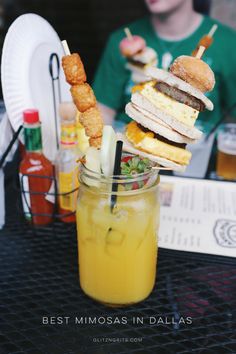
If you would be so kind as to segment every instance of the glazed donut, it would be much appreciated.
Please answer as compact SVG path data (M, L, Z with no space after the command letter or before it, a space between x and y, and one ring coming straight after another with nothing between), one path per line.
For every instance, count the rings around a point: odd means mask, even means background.
M141 51L145 48L146 44L145 40L141 37L136 35L132 35L132 38L127 38L129 37L124 38L120 43L120 50L123 56L129 57L134 55Z
M203 92L212 91L214 87L215 83L215 79L214 74L209 65L202 60L195 57L187 56L178 56L173 63L170 68L170 72L181 79Z

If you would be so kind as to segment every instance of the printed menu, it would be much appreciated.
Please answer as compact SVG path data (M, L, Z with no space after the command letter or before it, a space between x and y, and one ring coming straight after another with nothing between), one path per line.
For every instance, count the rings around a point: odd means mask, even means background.
M160 193L161 209L159 237L159 247L170 249L219 255L225 256L236 257L236 183L232 182L213 181L167 176L161 176Z

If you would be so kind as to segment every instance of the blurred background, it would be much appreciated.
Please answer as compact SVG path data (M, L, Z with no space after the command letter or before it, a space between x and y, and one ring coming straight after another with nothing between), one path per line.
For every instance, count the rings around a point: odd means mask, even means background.
M50 22L57 32L61 39L66 38L72 51L79 51L85 63L88 78L88 82L92 80L96 67L102 51L110 32L123 25L145 15L147 11L143 0L80 0L4 0L0 2L0 51L7 30L11 23L21 14L32 12L41 15ZM236 4L235 0L195 0L195 9L208 14L224 23L236 28Z

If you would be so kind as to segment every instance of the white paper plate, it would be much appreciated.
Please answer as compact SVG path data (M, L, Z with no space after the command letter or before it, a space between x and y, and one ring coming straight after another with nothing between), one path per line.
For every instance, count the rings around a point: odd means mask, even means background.
M26 109L31 108L35 108L39 110L40 118L42 125L43 150L46 157L54 162L57 149L56 132L56 127L54 115L52 87L51 77L49 71L49 58L52 53L57 53L61 65L61 58L64 54L60 39L55 31L49 23L41 17L35 14L25 14L16 19L9 29L5 38L2 55L1 72L3 95L8 115L13 128L16 131L23 121L22 112ZM62 101L71 101L71 97L68 84L66 83L63 71L60 64L60 73L61 95ZM58 135L60 127L59 118L57 113L57 117ZM57 105L58 107L58 92L56 87Z

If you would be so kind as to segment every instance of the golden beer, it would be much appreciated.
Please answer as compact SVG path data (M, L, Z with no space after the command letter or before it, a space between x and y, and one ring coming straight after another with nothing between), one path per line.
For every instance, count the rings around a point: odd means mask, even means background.
M224 124L222 131L219 132L217 140L218 149L217 156L217 165L216 169L217 175L225 179L232 180L236 180L236 124Z
M236 181L236 153L234 154L230 154L230 153L218 150L217 159L217 175L226 179L233 180L235 179Z

